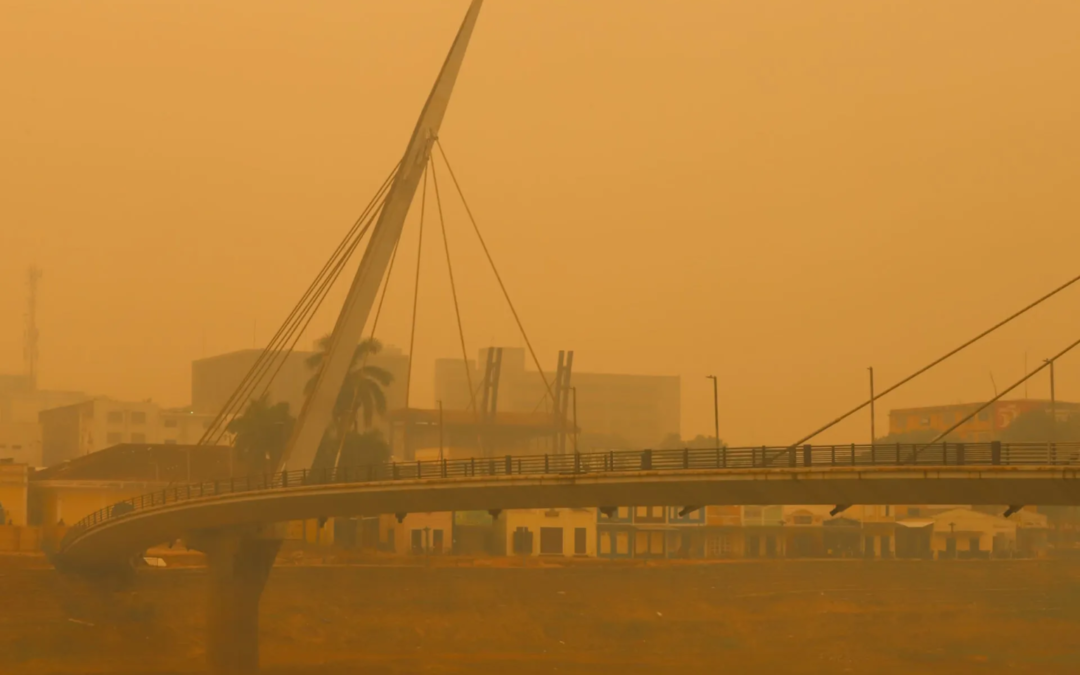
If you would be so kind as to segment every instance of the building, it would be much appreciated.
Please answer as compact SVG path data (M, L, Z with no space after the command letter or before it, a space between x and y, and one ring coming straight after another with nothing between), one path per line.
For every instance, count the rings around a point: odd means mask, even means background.
M657 446L666 436L680 433L680 378L676 376L605 374L572 371L570 384L576 391L576 417L581 433L607 437L618 437L637 447ZM555 374L546 371L543 379L537 371L527 369L525 349L503 347L498 381L497 410L517 413L552 412L551 396L547 387L555 387ZM445 409L466 410L470 408L474 394L480 390L486 368L488 349L482 349L478 361L469 360L467 368L461 359L438 359L435 363L435 399L441 400ZM471 380L473 391L468 388Z
M417 555L439 555L451 553L452 548L453 514L449 512L435 513L408 513L400 521L395 515L384 515L379 517L379 550L400 555L408 554Z
M120 444L170 444L189 445L198 443L203 434L212 422L213 415L199 414L190 409L164 409L152 402L125 402L102 398L95 398L78 403L42 411L39 416L42 433L42 465L50 466Z
M38 414L43 410L72 404L89 398L81 392L58 391L35 389L29 376L0 376L0 459L5 458L33 467L42 466L42 432Z
M264 351L257 349L247 349L196 360L192 362L191 408L197 413L214 414L220 412ZM285 357L267 391L271 402L288 402L292 414L298 415L305 398L304 389L314 372L305 363L314 352L294 351ZM393 381L385 390L389 411L405 407L405 383L408 376L409 357L392 345L385 345L380 353L370 358L369 364L383 368L393 376Z
M959 427L950 435L962 442L990 442L999 439L1002 432L1010 426L1021 414L1034 410L1043 410L1049 413L1052 404L1049 400L1021 399L995 402ZM983 403L956 404L891 410L889 414L889 435L907 434L914 432L943 432L981 407ZM1057 401L1054 405L1059 421L1080 413L1080 403Z
M229 479L237 467L232 449L227 447L168 444L121 444L59 463L32 474L29 483L29 511L32 524L48 526L63 525L70 526L90 514L121 501L170 487L174 488L189 483Z
M0 460L0 525L26 526L27 522L28 488L28 468L26 464L19 464L9 460Z
M932 536L931 547L936 559L988 559L992 557L1025 557L1043 555L1046 550L1047 519L1045 515L1024 509L1009 518L965 508L957 508L938 513L932 517Z
M407 461L440 459L439 447L443 447L442 458L459 459L513 455L532 455L553 452L555 436L559 429L550 413L538 412L498 412L485 417L468 410L432 410L411 408L391 411L387 417L390 428L390 445L394 458Z
M494 527L493 548L497 555L572 557L596 557L596 509L522 509L502 512L495 520Z

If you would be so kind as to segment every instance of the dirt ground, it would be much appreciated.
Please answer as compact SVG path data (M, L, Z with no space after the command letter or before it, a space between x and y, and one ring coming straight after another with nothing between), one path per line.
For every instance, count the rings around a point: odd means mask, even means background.
M522 567L460 566L284 566L274 569L262 603L261 626L263 671L278 675L515 673L636 674L742 672L789 674L824 673L923 673L957 675L969 673L1080 673L1080 564L1050 561L778 561L700 565ZM196 567L144 570L127 590L107 591L59 574L32 559L0 559L0 673L7 675L62 673L164 674L202 672L204 655L204 571Z

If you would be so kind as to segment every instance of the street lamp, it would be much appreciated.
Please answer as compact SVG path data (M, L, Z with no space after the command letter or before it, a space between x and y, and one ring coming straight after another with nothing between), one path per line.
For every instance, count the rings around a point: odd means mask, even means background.
M875 442L876 438L875 421L875 407L874 384L874 371L873 367L869 367L870 403L870 414L871 444L872 446Z
M1049 365L1050 385L1050 442L1052 449L1056 442L1056 403L1055 380L1055 369L1054 371L1055 361L1052 359L1046 359L1045 362Z
M713 375L707 375L705 379L711 379L713 383L714 393L714 423L715 443L718 451L720 448L719 429L718 412L718 383L717 376Z

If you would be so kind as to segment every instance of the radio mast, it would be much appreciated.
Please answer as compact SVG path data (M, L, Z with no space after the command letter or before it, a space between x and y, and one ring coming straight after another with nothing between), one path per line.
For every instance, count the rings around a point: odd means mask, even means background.
M27 272L27 302L26 323L24 341L24 363L27 379L31 389L35 391L37 387L38 345L39 335L36 321L38 284L42 274L41 270L35 265L31 265Z

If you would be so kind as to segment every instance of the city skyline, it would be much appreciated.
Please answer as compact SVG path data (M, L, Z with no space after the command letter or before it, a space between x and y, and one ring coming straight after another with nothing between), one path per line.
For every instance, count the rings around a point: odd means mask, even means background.
M680 375L684 434L712 433L711 373L718 375L721 436L733 443L791 441L865 398L867 365L885 387L1076 273L1078 195L1068 188L1080 101L1073 88L1049 85L1076 79L1077 61L1065 58L1078 8L976 14L947 6L933 25L920 24L916 10L860 6L850 23L820 24L821 7L792 7L784 14L687 1L678 13L657 15L644 4L626 2L617 31L602 32L602 50L583 38L608 16L603 8L575 7L578 23L564 23L566 4L491 6L442 136L539 355L552 364L558 349L575 349L582 370ZM464 3L442 3L420 17L396 6L365 8L340 3L284 17L260 13L248 30L220 32L249 21L249 12L225 11L210 22L194 8L188 33L172 28L167 7L132 8L130 16L147 27L138 33L87 6L57 18L27 9L26 26L58 21L53 30L2 34L0 64L14 94L0 126L0 176L11 189L0 213L0 372L21 369L25 268L40 267L41 386L185 404L191 360L264 342L393 163ZM996 385L1011 381L1080 333L1072 291L879 404L878 428L888 408L987 399ZM522 344L490 278L461 212L447 207L469 348ZM425 252L417 363L458 354L437 235ZM407 345L411 291L407 265L387 298L386 341ZM1059 397L1078 399L1080 362L1066 357L1057 372ZM839 442L870 435L865 414L821 437ZM18 68L27 57L54 86L41 90ZM417 399L431 399L433 376L421 369L415 377ZM330 330L332 315L319 315L304 342ZM65 50L79 50L84 70L63 67ZM405 249L415 246L416 213L404 234ZM399 70L356 67L393 58ZM247 77L257 66L275 74L271 80ZM805 104L809 86L829 94ZM1031 396L1047 386L1041 377L1029 383ZM717 44L738 45L737 61ZM957 57L954 35L969 41ZM107 38L111 49L89 48Z

